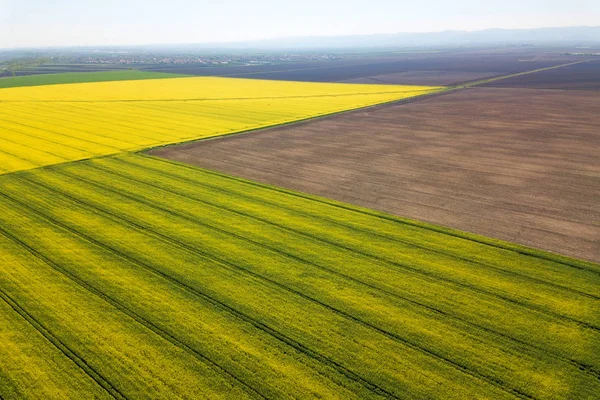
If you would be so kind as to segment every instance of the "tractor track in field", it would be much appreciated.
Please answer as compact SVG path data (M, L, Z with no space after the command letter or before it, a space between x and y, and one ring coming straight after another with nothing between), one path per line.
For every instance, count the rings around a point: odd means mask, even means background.
M245 272L260 280L263 280L284 290L300 296L306 299L371 329L375 330L393 340L399 341L407 346L430 355L452 365L457 369L465 373L486 381L506 391L511 392L521 397L529 397L528 395L517 390L504 386L502 382L496 381L494 377L489 377L484 374L474 371L461 364L446 358L445 356L429 349L424 348L420 345L376 326L369 322L364 321L344 311L334 308L319 300L306 295L305 294L269 278L251 271L225 260L211 254L202 252L190 245L183 243L159 233L145 226L140 225L136 222L115 214L104 209L104 212L112 216L113 220L117 221L121 221L125 220L144 232L150 231L164 240L177 246L188 250L204 258L214 261L221 265ZM80 177L65 173L66 175L89 184L148 205L153 208L161 209L164 212L197 223L188 217L182 216L171 211L137 199L133 196L126 195L116 190ZM576 367L580 370L588 374L598 377L590 367L580 363L574 364L566 359L562 360ZM96 206L87 205L79 200L75 201L94 211L98 210ZM246 241L250 240L239 237ZM120 253L120 250L114 250Z
M211 296L177 279L155 267L140 261L100 241L70 227L62 222L1 192L0 196L4 197L38 215L60 229L65 230L89 243L131 263L151 272L157 276L167 280L203 301L211 305L227 311L232 315L251 324L260 330L300 352L336 370L346 377L381 395L392 398L401 398L362 377L330 358L312 350L291 338L246 314ZM210 256L203 255L203 257L218 263ZM113 215L112 220L123 220ZM144 226L138 226L143 231L148 231Z
M324 238L311 235L285 225L279 224L252 214L215 204L205 199L201 199L168 189L127 175L123 175L95 164L94 167L114 175L140 183L204 204L215 207L280 228L304 237L315 239L328 244L354 251L377 260L390 263L395 262L371 253L363 252ZM435 253L454 259L485 267L499 272L553 287L587 297L600 300L600 296L574 289L538 278L505 269L488 263L441 250L419 245L413 242L387 236L380 233L379 237L394 241L423 251ZM115 157L110 159L124 164L146 170L165 177L202 186L228 195L235 195L256 203L256 199L239 192L235 192L202 182L194 181L160 170L142 167L137 164L128 162L121 158ZM365 230L358 229L348 225L344 225L318 215L307 213L287 207L283 204L270 203L274 206L283 208L295 214L304 216L314 219L325 221L329 224L333 224L357 232L365 232ZM369 231L369 234L377 234L377 232Z
M107 147L114 148L116 153L124 151L120 149L111 145L101 143L75 136L43 128L33 126L10 120L0 118L0 121L8 122L17 125L22 126L26 128L31 128L42 131L50 133L55 135L67 137L78 140L88 142L88 143L102 147ZM88 134L92 136L102 137L101 135L95 134Z
M539 252L508 243L499 244L492 239L477 238L473 235L439 227L391 215L386 215L380 212L364 209L316 196L253 181L202 168L200 172L256 187L312 201L333 207L358 213L426 230L449 236L467 240L518 254L540 259L600 275L600 270L583 266L570 260L565 260L565 257L558 255L549 256L543 252ZM156 156L150 155L151 159L163 162L171 165L183 167L198 172L198 168L192 165ZM370 229L369 234L386 239L400 242L417 247L422 247L417 244L378 232ZM343 225L333 219L327 219L328 222L341 226L346 226L352 229L357 229L348 225ZM153 168L141 167L158 172L162 171ZM297 210L293 209L294 212L312 216ZM440 251L439 253L456 256L450 253ZM325 220L325 215L317 217ZM188 179L173 175L182 180ZM217 138L210 138L206 140L219 139ZM120 160L125 163L132 164L126 161ZM246 197L242 193L240 196Z
M86 362L84 358L79 355L65 344L55 335L23 308L0 287L0 297L6 303L28 323L65 356L78 366L81 370L100 386L111 396L116 399L128 399L118 389ZM9 233L0 226L0 234L12 241L25 250L33 255L37 258L36 252L23 242Z
M455 369L498 388L503 391L521 398L535 398L518 389L509 387L496 378L471 369L432 350L424 348L419 344L395 334L320 301L285 285L222 259L214 255L202 252L191 246L176 241L153 230L153 233L176 245L187 249L228 269L232 269L243 272L255 278L266 282L283 290L299 296L345 318L349 319L390 339L440 361ZM220 304L225 304L172 277L172 276L134 258L114 248L70 227L59 221L23 204L24 207L29 208L49 221L70 231L95 244L108 250L112 253L154 272L165 278L185 287L202 296L207 296ZM361 377L359 381L367 382L366 387L389 396L393 394ZM313 350L306 348L310 353L317 354L324 359L339 366L345 368L333 360ZM108 212L116 221L123 221L123 217ZM129 198L114 189L105 188L105 190L112 191ZM147 227L138 225L138 229L148 231ZM297 345L304 346L293 339L287 338ZM168 214L178 215L169 210L163 209ZM237 313L243 313L228 306L226 306ZM271 328L267 327L280 335L284 335ZM135 225L134 221L127 221ZM84 180L83 178L75 177L77 179ZM90 183L97 186L101 185Z
M18 131L18 130L8 128L5 126L3 126L2 129L7 130L11 132L26 136L36 139L40 139L43 141L70 148L77 151L85 151L83 150L65 143L60 143L44 137L35 135L29 132ZM102 157L102 155L96 154L92 154L87 158L96 157ZM24 160L25 159L10 153L6 153L14 156ZM84 139L79 139L82 141L87 141ZM69 161L65 163L73 162L74 161ZM14 172L20 172L19 170ZM111 147L110 145L106 147ZM38 168L43 168L42 166Z
M17 109L16 111L21 114L28 115L35 117L43 117L45 121L46 119L50 119L58 121L65 123L77 123L77 120L67 120L57 117L57 112L50 116L41 113L37 109L35 113L23 111L22 109ZM148 140L156 141L156 139L148 137L141 135L137 132L133 133L129 132L127 136L132 136L143 139ZM104 123L115 126L120 126L127 127L127 125L116 123L117 121L111 120L113 121ZM107 131L120 132L120 130L103 127L103 132ZM89 121L98 121L98 119L88 117L84 117ZM96 136L100 136L95 134L88 131L85 131L86 134ZM136 125L140 126L147 125L140 122L136 122ZM5 108L9 110L15 111L15 108Z
M104 301L127 316L175 346L186 352L215 370L231 378L242 386L250 395L265 399L266 397L261 394L249 385L206 356L175 337L174 335L159 327L133 311L89 283L72 273L57 262L42 254L25 242L19 239L4 229L0 227L0 234L8 238L13 241L42 262L67 278L76 284ZM1 192L0 195L11 200L16 203L15 200ZM21 205L23 208L23 204L17 203Z
M591 366L550 351L543 349L532 344L470 321L459 316L404 296L397 293L351 276L323 266L316 263L277 249L263 245L269 249L299 262L333 275L366 287L377 290L392 297L423 308L429 311L482 331L527 348L532 351L550 355L557 360L567 363L600 380L600 372ZM122 215L118 215L106 209L84 202L68 193L50 186L38 181L31 181L37 186L42 186L48 190L72 201L99 215L107 215L116 222L126 222L140 232L149 232L164 242L171 244L203 257L207 257L207 254L188 244L158 232L150 227L141 225ZM302 234L302 236L313 242L322 242L363 255L367 258L373 258L368 254L346 247L340 246L335 243L322 240L313 236ZM257 274L260 279L266 279L272 284L271 278ZM270 224L288 231L293 231L277 224ZM83 182L84 180L69 174L64 174ZM88 181L88 185L102 186ZM386 260L378 258L375 260L390 263ZM225 260L217 259L218 262L230 263ZM555 317L561 319L561 315L556 313ZM227 210L226 207L211 206ZM144 182L131 179L144 185ZM163 188L166 192L176 193ZM208 255L212 260L216 256ZM188 196L181 194L182 198ZM284 287L289 290L287 286Z
M199 221L187 215L173 211L149 202L138 196L126 194L122 192L82 177L61 171L61 173L91 185L103 188L103 189L146 205L157 210L205 227L207 228L238 239L259 247L267 249L273 252L281 254L291 259L305 263L311 263L310 261L299 258L284 251L235 233L220 228L208 223ZM489 296L548 315L552 317L571 322L595 331L600 331L600 327L589 323L544 309L531 304L526 304L500 294L481 289L476 286L472 285L453 279L443 277L434 273L427 272L404 263L400 263L388 260L385 260L385 262L403 270L408 270L419 275L425 276L431 279L442 281L462 287L478 293ZM103 169L92 166L94 168L104 171ZM361 253L368 257L368 253Z

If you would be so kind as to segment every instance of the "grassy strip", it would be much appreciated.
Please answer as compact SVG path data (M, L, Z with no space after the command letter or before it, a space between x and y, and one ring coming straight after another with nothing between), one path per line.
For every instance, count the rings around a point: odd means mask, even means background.
M6 88L34 86L81 83L132 80L159 79L183 77L188 75L166 73L148 72L133 70L124 70L120 71L92 72L70 72L51 74L46 74L23 76L0 78L0 89Z

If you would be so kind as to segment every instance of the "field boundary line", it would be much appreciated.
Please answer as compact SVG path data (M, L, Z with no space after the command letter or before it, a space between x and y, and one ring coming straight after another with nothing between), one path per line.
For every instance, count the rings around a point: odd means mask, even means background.
M309 200L358 213L398 223L425 229L431 231L459 238L528 256L554 262L578 269L585 270L600 275L600 265L591 261L577 259L553 253L548 251L530 248L498 239L490 238L467 232L463 232L447 227L439 226L370 209L318 196L295 191L281 187L258 182L230 175L217 171L196 167L192 165L144 153L135 153L141 156L197 171L225 178L234 181Z
M455 85L455 87L467 88L488 83L511 78L519 76L531 74L564 67L592 61L592 59L587 59L568 63L532 70L526 71L505 75L488 78L483 79L472 82L468 82L461 84Z
M116 399L127 399L121 392L91 366L80 356L76 352L72 350L55 335L46 328L13 299L0 287L0 297L4 301L17 313L65 356L78 366L81 370L100 386L111 396ZM0 233L7 238L17 244L17 245L38 258L34 253L32 253L28 246L23 244L20 240L0 227Z
M193 201L221 209L283 229L305 237L313 239L364 255L369 258L388 263L395 263L386 258L378 256L369 252L361 251L327 239L308 234L285 225L242 211L227 207L202 199L168 189L130 176L124 175L96 164L88 164L93 167L114 175L177 195ZM600 297L538 278L502 268L493 264L464 257L437 249L428 247L382 234L377 236L414 248L441 255L468 263L478 265L498 271L503 274L517 276L537 283L546 285L587 297L600 300ZM175 179L182 182L202 186L209 190L243 198L255 204L260 202L255 198L223 188L189 179L160 170L131 163L120 157L113 157L112 160L167 177L167 179ZM338 226L355 232L371 234L371 231L360 229L351 225L345 225L338 221L322 218L318 215L305 212L272 202L268 202L270 206L283 208L292 213Z
M141 152L145 153L154 150L166 147L171 147L183 145L190 143L211 140L216 140L237 135L242 135L264 130L273 129L286 126L305 123L338 115L394 105L401 105L427 99L432 97L436 97L456 91L463 90L462 88L452 89L445 87L441 87L441 89L428 93L387 101L336 111L328 113L316 114L315 115L286 122L273 124L255 128L247 129L220 134L211 135L200 138L182 140L182 141L137 149L137 152Z
M59 135L73 138L104 147L109 147L116 150L108 154L94 155L61 163L56 163L8 172L0 175L5 175L19 172L28 171L55 165L59 165L87 160L92 158L103 157L117 154L135 152L143 152L164 147L182 145L188 143L204 140L216 139L229 136L249 133L261 130L279 127L308 121L345 113L377 107L389 104L402 104L437 95L441 95L449 92L448 87L440 86L433 90L423 90L429 92L424 94L417 94L412 96L364 105L360 105L345 109L322 113L316 113L309 116L282 122L278 122L248 129L244 128L239 130L223 133L217 133L199 137L195 135L179 140L172 141L162 144L134 146L126 146L122 149L111 145L99 143L92 140L76 137L44 128L38 128L10 120L0 119L2 121ZM20 103L25 103L28 101L20 101ZM92 136L99 136L94 134L89 134Z
M399 397L362 377L334 360L311 349L284 334L225 303L177 279L155 267L134 258L100 241L74 229L34 208L33 208L1 192L0 196L7 198L21 207L27 209L40 216L52 224L117 257L121 258L150 272L170 282L192 294L203 301L226 311L235 317L251 324L259 329L298 351L336 370L348 378L379 394L394 398ZM197 251L203 258L222 265L227 269L242 269L232 264L225 264L210 256ZM116 222L124 220L115 215L105 212L109 215L112 215L111 219ZM145 227L138 225L136 230L148 231ZM77 202L90 210L90 205ZM169 243L176 244L173 240L167 238ZM153 234L160 235L153 230ZM128 221L131 225L136 225Z
M166 147L180 146L189 143L220 139L228 136L245 134L263 130L278 128L284 126L309 122L313 120L326 118L341 114L353 112L372 108L406 104L468 89L476 85L488 82L488 79L469 82L464 85L462 84L446 86L431 86L439 89L432 92L374 104L315 116L288 122L244 130L209 136L172 143L139 149L140 152L147 152ZM548 69L552 69L584 62L592 61L590 60L582 60L572 63L562 64L541 69L527 71L515 74L501 75L492 78L496 80L506 79L516 75L523 75L542 71ZM405 87L411 85L401 85Z

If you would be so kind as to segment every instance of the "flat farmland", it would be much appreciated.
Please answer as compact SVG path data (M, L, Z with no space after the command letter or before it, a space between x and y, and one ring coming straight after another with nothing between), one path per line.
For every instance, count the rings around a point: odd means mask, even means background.
M345 82L431 85L445 85L462 83L492 76L503 75L550 67L575 61L586 58L575 56L565 56L563 50L558 49L550 51L528 49L524 50L502 48L481 50L390 54L378 56L365 56L357 59L347 59L245 66L217 67L193 66L194 65L143 67L150 71L177 73L204 76L221 76L260 79L323 82Z
M549 232L563 232L562 245L575 236L593 249L598 223L597 199L599 168L594 152L599 137L595 126L598 103L587 90L567 98L545 94L539 99L528 89L464 89L452 92L438 86L332 84L204 77L67 84L0 89L0 400L86 398L147 399L289 399L594 399L600 391L600 264L360 207L365 198L378 209L400 204L399 215L425 208L435 217L447 214L461 220L484 216L489 226L529 225L546 228L545 238L556 240ZM158 154L243 175L249 171L265 182L270 173L285 187L307 183L306 191L346 198L345 203L147 154ZM248 131L327 115L319 120L254 132ZM163 146L201 138L214 138L203 143ZM60 83L53 76L24 81ZM373 106L334 117L329 114ZM596 260L580 251L575 256Z
M600 146L600 97L589 91L474 88L455 92L401 106L390 105L255 133L155 150L153 154L262 182L281 186L395 214L600 262L600 244L598 234L600 223L600 161L597 150Z
M600 57L598 57L587 62L555 69L543 71L531 74L518 76L488 83L482 86L495 87L510 87L540 89L568 89L573 90L577 89L582 90L600 90Z
M175 78L49 85L0 89L0 174L126 151L133 151L155 146L255 129L425 94L444 89L439 87L417 86L363 85L283 82L205 77ZM46 79L46 75L23 79Z
M375 84L401 84L424 84L447 85L454 85L459 83L463 83L480 80L500 75L500 73L494 72L473 72L428 70L430 71L412 71L370 76L345 80L341 82L348 83Z
M271 187L149 156L125 154L0 175L0 393L2 399L23 398L316 398L472 398L515 399L593 398L600 390L600 301L597 290L600 280L600 266L430 225L415 222L329 200Z

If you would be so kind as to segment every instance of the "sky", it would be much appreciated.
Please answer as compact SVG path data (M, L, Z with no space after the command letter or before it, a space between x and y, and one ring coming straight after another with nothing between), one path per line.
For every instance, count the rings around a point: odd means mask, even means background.
M490 28L523 28L600 25L600 0L506 0L498 1L474 0L421 0L417 1L385 0L203 0L0 0L0 48L186 43L212 43L301 36L319 36L411 32L434 32L448 30L478 30Z

